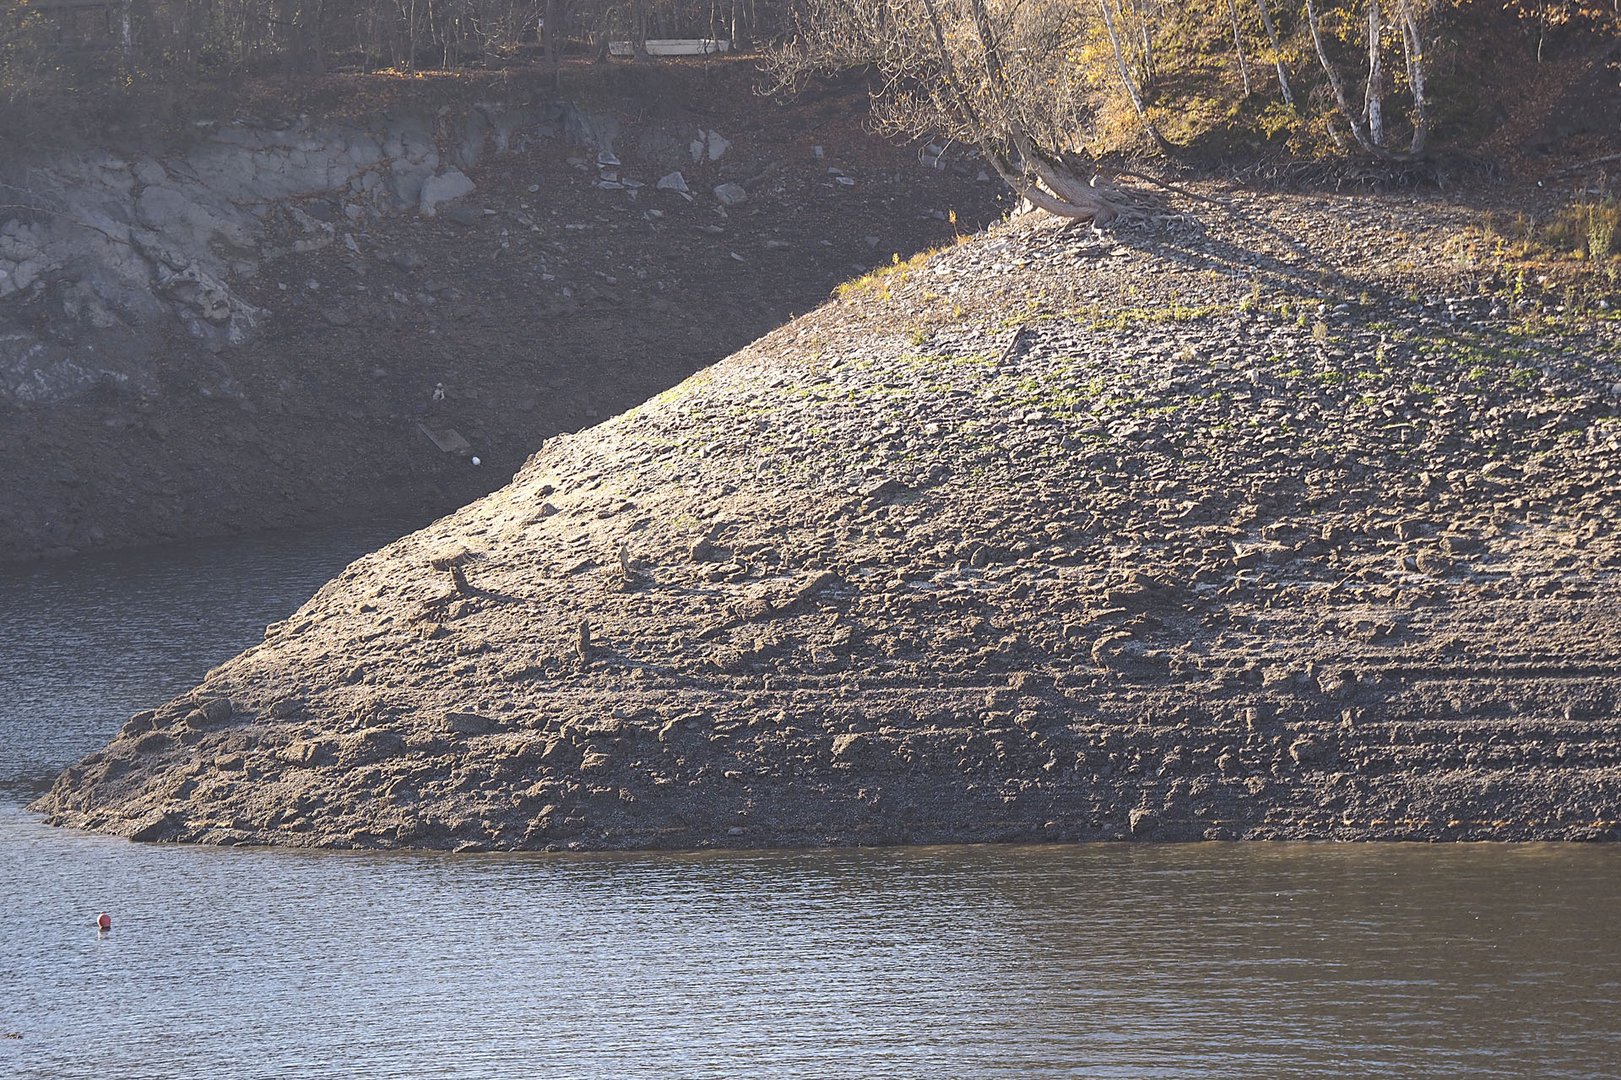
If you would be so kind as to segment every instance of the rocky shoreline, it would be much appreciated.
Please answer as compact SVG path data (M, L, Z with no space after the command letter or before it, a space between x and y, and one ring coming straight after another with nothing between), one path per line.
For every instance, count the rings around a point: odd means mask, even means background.
M1223 193L1231 214L1198 205L1103 236L1020 219L933 255L851 283L838 298L641 406L579 434L550 439L507 487L354 564L255 647L211 672L196 690L131 719L110 746L68 770L35 806L52 822L149 840L338 847L567 850L1090 839L1617 840L1621 829L1621 327L1606 311L1576 312L1487 288L1469 211L1437 201Z

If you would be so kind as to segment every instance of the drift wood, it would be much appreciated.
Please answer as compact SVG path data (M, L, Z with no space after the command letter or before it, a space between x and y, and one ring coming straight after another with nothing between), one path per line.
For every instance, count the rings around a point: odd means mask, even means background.
M483 561L485 557L482 553L466 547L454 547L441 552L430 559L430 566L436 570L447 572L456 593L462 596L472 596L476 591L469 582L464 568L476 562Z

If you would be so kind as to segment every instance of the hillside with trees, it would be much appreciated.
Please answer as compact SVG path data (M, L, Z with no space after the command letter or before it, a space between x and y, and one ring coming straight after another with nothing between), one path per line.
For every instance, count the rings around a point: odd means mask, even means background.
M611 41L623 39L635 54L649 37L723 40L734 51L760 47L780 84L795 85L814 73L866 70L877 74L881 122L909 133L1012 143L1010 124L1046 157L1151 148L1203 161L1275 154L1310 157L1332 152L1393 162L1449 153L1493 154L1519 148L1493 140L1507 123L1522 140L1579 133L1568 108L1585 94L1613 93L1621 14L1613 0L1045 0L899 0L878 4L840 0L381 0L8 0L0 9L0 99L11 121L30 111L79 113L148 95L180 94L268 76L492 70L607 58ZM1593 127L1603 128L1603 110L1582 110Z

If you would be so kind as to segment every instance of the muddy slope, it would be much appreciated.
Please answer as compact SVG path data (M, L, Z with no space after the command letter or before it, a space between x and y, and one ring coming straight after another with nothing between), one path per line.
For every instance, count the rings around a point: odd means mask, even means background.
M641 407L543 447L508 487L353 565L256 647L212 672L196 691L132 718L110 747L69 770L37 805L52 821L150 840L336 846L569 849L1096 838L1616 839L1621 811L1621 379L1616 322L1470 292L1469 214L1437 204L1238 196L1239 218L1202 211L1103 237L1016 223L868 281Z

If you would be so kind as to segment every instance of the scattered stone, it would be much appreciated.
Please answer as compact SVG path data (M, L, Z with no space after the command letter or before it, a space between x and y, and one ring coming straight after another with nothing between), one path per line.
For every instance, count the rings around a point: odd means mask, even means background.
M1094 664L1107 670L1120 671L1128 669L1140 655L1140 647L1133 640L1131 633L1122 631L1106 635L1095 642L1090 651L1091 658Z
M1332 756L1332 746L1324 739L1307 735L1297 739L1289 746L1289 756L1299 765L1312 765L1324 763Z
M1018 700L1017 691L1011 688L992 688L987 690L984 699L984 704L987 709L998 711L1010 709L1016 705Z
M700 129L689 147L691 158L694 163L719 160L731 146L731 142L715 131Z
M496 730L498 726L495 720L475 712L457 710L446 712L444 719L444 726L450 733L458 735L484 735Z
M120 734L126 737L133 737L152 730L156 717L156 710L147 709L138 711L130 716L122 728Z
M863 756L869 749L869 741L865 735L853 733L848 733L835 736L832 742L832 755L836 760L845 761L853 761Z
M439 174L429 177L422 182L419 199L419 210L425 216L432 217L436 215L441 205L472 193L476 189L473 181L458 169L452 168Z
M693 542L689 548L689 557L693 563L702 563L712 561L716 556L716 551L714 543L724 529L724 522L714 522L709 525L702 536Z
M284 697L271 706L271 720L290 720L294 717L300 717L305 709L305 705L295 697Z
M332 759L332 751L330 745L320 740L295 740L287 745L281 752L280 757L293 764L306 767L311 767L330 763Z
M1537 358L1531 378L1470 374L1498 330L1456 304L1469 339L1396 301L1372 248L1344 279L1368 278L1369 300L1346 306L1325 277L1239 215L1190 227L1174 215L1133 224L1114 238L1022 220L875 275L847 241L834 257L856 275L829 308L787 321L753 346L627 414L546 442L513 484L351 566L255 647L73 768L39 804L52 820L162 839L579 849L805 842L1236 837L1543 838L1613 827L1615 652L1617 469L1601 334L1575 330L1585 353L1532 330L1513 347ZM533 277L586 312L679 307L657 265L577 274L557 249L588 241L618 255L629 232L678 238L692 224L675 205L664 223L586 191L599 216L546 228ZM482 444L506 437L488 402L514 388L457 374L445 397L380 353L370 391L409 381L412 406L449 413ZM402 334L445 329L474 303L445 286L436 245L399 308ZM711 266L790 234L761 208L728 216L734 241L700 243ZM577 426L592 418L575 383L537 371L517 392ZM406 274L374 260L354 288L291 289L311 316ZM475 543L500 561L475 590L434 553ZM1313 254L1385 222L1422 219L1409 192L1357 228L1313 239ZM469 235L417 223L424 238L495 247L497 230L528 226L509 212ZM275 722L210 723L203 702L227 686L246 714ZM1242 211L1296 207L1305 223L1327 221L1315 205L1241 190ZM780 178L832 198L818 169Z

